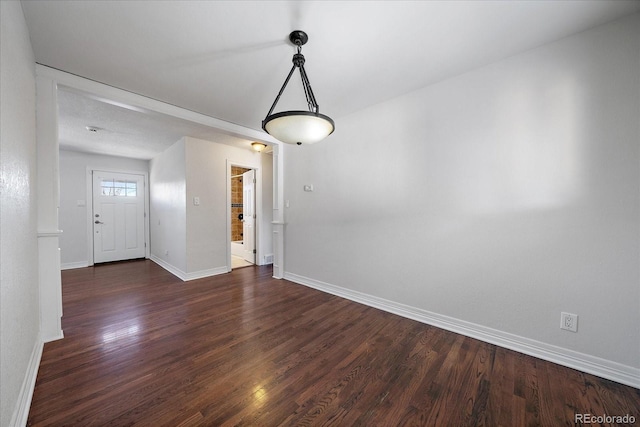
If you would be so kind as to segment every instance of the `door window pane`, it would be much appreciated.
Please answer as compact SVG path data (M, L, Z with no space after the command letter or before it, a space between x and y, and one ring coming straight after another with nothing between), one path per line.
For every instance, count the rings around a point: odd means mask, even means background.
M135 181L118 180L110 179L103 179L101 182L101 192L102 196L110 196L133 197L137 197L137 182Z

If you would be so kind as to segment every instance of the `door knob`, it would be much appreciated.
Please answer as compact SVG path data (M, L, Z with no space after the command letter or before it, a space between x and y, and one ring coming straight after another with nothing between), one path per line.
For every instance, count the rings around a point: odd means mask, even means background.
M104 223L98 220L97 220L93 223L98 224L102 224Z

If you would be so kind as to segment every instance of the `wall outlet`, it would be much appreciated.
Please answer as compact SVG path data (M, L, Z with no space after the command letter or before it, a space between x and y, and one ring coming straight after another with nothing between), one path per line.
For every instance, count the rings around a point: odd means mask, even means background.
M578 319L578 315L564 312L561 312L561 329L568 330L568 331L577 332Z

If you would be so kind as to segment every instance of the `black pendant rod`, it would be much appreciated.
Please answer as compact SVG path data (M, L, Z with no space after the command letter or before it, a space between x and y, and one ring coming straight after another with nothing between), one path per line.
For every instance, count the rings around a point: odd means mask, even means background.
M275 100L270 109L266 117L270 116L272 113L281 96L289 81L292 75L296 68L296 65L294 64L289 73Z
M300 65L300 72L307 101L310 112L317 113L319 112L319 107L316 100L313 92L307 75L303 65Z
M293 65L266 117L271 115L281 96L289 82L291 77L294 72L295 68L299 68L302 82L308 106L310 112L317 114L319 113L319 107L315 98L308 76L304 67L305 59L301 52L302 45L306 43L308 39L306 33L299 31L295 31L290 34L290 41L295 44L297 48L297 52L292 58Z

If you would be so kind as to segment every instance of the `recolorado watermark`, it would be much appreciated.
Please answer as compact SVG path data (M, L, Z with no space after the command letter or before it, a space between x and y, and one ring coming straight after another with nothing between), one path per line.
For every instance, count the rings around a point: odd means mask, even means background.
M621 415L597 415L585 413L583 414L574 414L574 422L579 425L580 424L628 424L630 425L635 424L636 420L635 416L629 414Z

